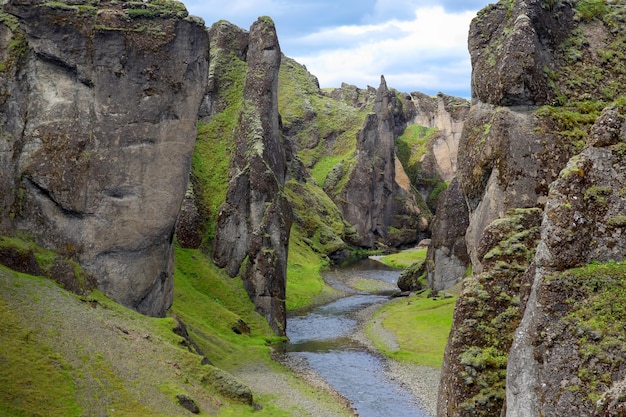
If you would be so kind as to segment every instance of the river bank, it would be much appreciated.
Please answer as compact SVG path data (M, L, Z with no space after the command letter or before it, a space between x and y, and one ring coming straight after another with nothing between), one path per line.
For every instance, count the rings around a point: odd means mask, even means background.
M347 313L346 318L357 323L348 325L350 330L346 337L350 339L356 349L367 352L376 358L376 362L381 363L380 370L381 376L405 390L414 399L408 400L417 404L421 410L432 416L436 414L436 404L440 373L440 369L436 367L424 366L392 359L395 353L407 352L406 340L397 340L393 332L386 329L388 319L394 319L394 312L389 312L380 308L393 305L395 309L403 305L420 304L419 297L412 296L393 300L387 297L399 292L394 280L382 278L374 265L370 265L374 270L356 274L352 274L344 269L325 274L325 281L340 292L340 298L363 294L381 294L374 304L357 308ZM292 410L294 416L299 417L317 416L322 415L331 417L352 416L358 415L351 408L351 402L342 396L324 377L311 367L309 361L302 356L290 354L277 349L272 355L278 368L264 364L248 364L236 371L235 375L256 392L271 398L272 404L286 410ZM300 389L294 390L294 384L310 388L304 390ZM293 311L292 317L306 313L302 311ZM301 334L294 339L297 346ZM381 401L386 401L384 394L380 394ZM292 323L294 330L297 326L297 321ZM328 399L335 404L328 404ZM290 371L285 374L285 368Z

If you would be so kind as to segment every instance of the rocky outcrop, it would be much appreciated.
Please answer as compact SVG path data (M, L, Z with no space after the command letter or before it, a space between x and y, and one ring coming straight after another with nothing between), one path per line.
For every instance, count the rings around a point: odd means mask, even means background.
M399 182L403 175L397 175L397 171L403 172L395 154L395 129L393 109L395 97L394 93L388 89L385 80L381 76L381 84L377 91L372 113L367 116L364 124L357 137L356 163L337 200L345 219L356 228L358 236L358 245L372 248L379 242L391 246L399 246L403 244L417 241L419 232L424 231L428 225L428 220L420 211L408 180L403 183Z
M442 180L450 182L456 173L459 143L465 121L468 115L470 104L467 100L439 93L435 98L421 93L413 92L410 100L415 108L414 116L408 123L437 129L436 133L429 141L427 145L427 151L422 162L422 169L431 177L438 176Z
M465 233L469 224L469 214L465 199L459 187L458 180L454 178L447 189L439 199L436 215L431 224L432 239L428 249L426 265L427 269L427 280L429 285L433 290L438 291L451 287L463 279L466 274L470 261L465 240Z
M592 145L570 160L550 189L542 224L541 241L535 258L532 290L510 354L507 372L507 416L548 415L620 415L609 411L612 392L626 377L624 358L626 347L622 341L624 316L621 307L615 308L624 301L619 294L623 291L626 266L617 263L626 260L626 199L624 185L626 181L626 106L607 108L594 127L590 141ZM620 323L617 330L614 323Z
M291 210L283 191L287 170L287 165L279 131L278 102L277 98L278 74L281 58L280 49L273 22L268 18L260 18L251 27L246 59L248 66L243 95L244 99L239 115L235 135L235 149L230 166L230 180L225 201L220 208L216 227L213 257L217 265L224 268L230 276L240 276L249 295L259 312L266 317L272 328L279 334L284 335L286 323L285 292L288 241L292 218Z
M96 279L98 288L118 302L149 315L162 316L171 304L173 295L173 236L176 220L185 191L196 132L197 115L207 76L207 36L203 24L187 16L184 6L176 2L165 2L139 14L137 5L110 1L92 2L45 2L37 0L12 0L4 4L4 15L0 26L2 49L0 164L2 229L6 234L19 230L28 233L41 244L75 260Z
M624 195L615 192L623 186L623 161L617 149L623 148L623 98L600 114L601 110L624 93L625 71L614 58L625 52L618 24L624 13L623 7L611 1L590 9L588 2L503 2L486 7L472 22L469 44L473 67L472 104L459 146L459 186L469 208L469 223L465 238L474 273L466 280L456 307L453 326L442 371L438 410L438 416L561 415L594 415L616 409L615 394L625 376L622 365L606 365L624 352L623 343L615 341L613 323L624 319L608 305L621 303L623 267L624 251L620 213L624 208ZM598 299L613 300L604 304Z

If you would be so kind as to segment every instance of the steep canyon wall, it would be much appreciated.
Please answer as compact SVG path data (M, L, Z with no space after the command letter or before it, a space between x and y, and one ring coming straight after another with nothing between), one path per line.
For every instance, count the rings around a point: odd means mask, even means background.
M625 201L623 189L624 159L623 97L626 92L626 73L620 61L626 51L621 39L625 8L617 2L578 1L503 1L485 8L472 22L468 41L473 65L472 106L460 140L458 178L460 190L468 208L466 242L473 275L466 279L456 308L453 327L447 347L439 395L438 416L620 415L616 395L623 383L625 369L619 359L625 350L611 322L622 323L626 317L599 301L597 297L614 297L624 289L624 226L619 220Z

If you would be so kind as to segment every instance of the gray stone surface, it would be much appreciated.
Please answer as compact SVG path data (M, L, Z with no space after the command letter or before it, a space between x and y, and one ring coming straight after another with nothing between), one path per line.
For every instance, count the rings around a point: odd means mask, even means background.
M8 1L4 9L18 18L20 29L13 32L13 39L24 36L23 47L2 76L2 112L0 143L2 163L0 169L5 190L1 197L2 229L8 231L19 229L31 235L41 244L76 260L95 278L100 289L118 302L149 315L162 316L171 304L173 295L173 268L172 239L176 220L185 191L195 139L198 109L207 77L207 33L202 25L181 18L153 19L149 21L130 21L111 9L103 8L99 14L83 14L79 9L56 7L40 1ZM134 30L141 24L151 24L156 33ZM4 36L2 50L10 49L12 38Z

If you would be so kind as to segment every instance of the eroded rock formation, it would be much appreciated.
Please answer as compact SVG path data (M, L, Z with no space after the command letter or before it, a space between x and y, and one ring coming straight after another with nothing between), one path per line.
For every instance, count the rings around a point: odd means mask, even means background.
M428 219L422 216L406 174L402 176L403 170L395 154L395 127L393 110L395 94L387 88L385 80L381 76L381 83L378 89L372 112L366 118L364 125L358 134L357 143L356 164L340 194L338 204L346 220L356 228L360 246L373 247L378 240L389 246L398 246L403 243L416 242L419 231L424 231L428 225ZM402 177L407 180L401 182Z
M149 18L136 17L127 4L103 0L97 7L88 2L61 3L32 0L13 0L4 5L5 17L0 28L3 54L0 153L0 206L3 232L10 233L19 230L27 233L41 244L76 260L96 278L99 289L119 302L148 315L162 316L171 303L173 295L173 267L172 246L175 223L185 190L196 133L197 114L207 77L207 35L203 24L187 16L183 5L165 4Z
M292 219L291 209L283 192L287 166L279 130L277 91L281 53L273 22L268 18L260 18L251 27L246 59L248 66L243 95L244 99L238 120L235 136L235 152L231 159L230 180L225 203L221 206L217 222L213 256L217 265L224 268L230 276L240 275L247 291L259 312L266 317L272 328L279 334L284 334L286 325L285 290L288 240Z
M469 223L465 237L473 269L458 300L442 373L438 409L438 416L617 415L616 392L623 385L624 369L620 359L625 349L611 321L622 322L626 317L599 299L612 299L623 290L624 228L619 212L624 210L624 170L623 162L624 126L623 98L626 72L614 58L624 53L622 25L624 7L614 2L600 3L593 9L587 1L503 2L484 8L471 24L469 44L473 67L472 106L460 142L458 179L469 210Z
M456 173L459 143L465 121L468 115L470 105L467 100L439 93L435 98L424 94L413 92L411 96L411 102L415 109L413 118L407 123L438 129L435 135L428 143L428 150L423 162L423 170L431 176L438 175L440 179L450 182Z

